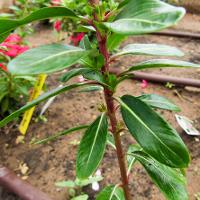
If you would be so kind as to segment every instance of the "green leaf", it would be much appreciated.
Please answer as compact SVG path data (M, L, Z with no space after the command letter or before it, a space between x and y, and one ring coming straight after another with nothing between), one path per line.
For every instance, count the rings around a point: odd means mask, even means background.
M83 179L87 178L94 173L97 168L99 165L103 157L105 149L107 137L108 129L108 125L107 118L105 113L102 113L90 126L86 131L80 143L76 164L76 172L77 176L79 179Z
M139 99L135 97L128 95L124 95L119 101L121 105L121 110L123 119L127 127L132 135L144 150L146 152L160 162L166 165L176 168L183 168L187 167L190 161L190 157L187 148L175 129L174 129L157 113L152 109L145 103Z
M125 36L113 33L114 34L111 34L108 38L107 43L107 47L109 51L112 51L116 49L127 37Z
M101 86L85 86L87 87L83 87L83 88L78 91L80 92L88 92L101 91L103 90L103 87Z
M74 181L68 180L70 181L63 181L55 183L56 186L59 187L63 187L74 188L76 185Z
M136 97L141 100L150 106L154 108L165 109L163 110L177 111L181 111L181 109L173 103L173 102L166 98L156 94L146 94Z
M42 102L50 98L59 94L78 87L88 85L85 83L76 83L78 84L74 84L61 87L57 88L56 88L46 93L45 93L36 99L31 102L27 103L26 105L22 107L18 110L14 112L10 115L5 118L1 121L0 122L0 128L4 126L11 121L16 118L22 113L34 106L37 105Z
M110 185L112 186L108 186L103 189L97 196L96 200L125 200L124 192L123 192L122 188L121 188L116 185L117 186Z
M0 34L0 43L1 43L9 36L10 32L2 34Z
M161 56L182 56L184 55L183 52L182 52L175 47L170 46L166 45L156 44L130 44L126 46L121 50L121 51L111 57L116 57L126 55L138 55Z
M78 17L74 12L67 8L63 7L44 7L46 8L42 8L32 13L26 17L20 20L1 19L0 20L0 37L9 32L10 32L20 26L30 23L34 21L47 19L53 17L63 17L78 18Z
M20 55L16 58L9 62L8 66L8 70L13 74L35 74L50 73L62 70L66 68L71 66L79 61L82 57L86 56L89 52L79 48L68 45L54 44L50 44L52 45L46 45L31 49Z
M55 140L62 136L70 134L70 133L84 129L88 127L88 125L82 125L80 126L74 127L58 133L47 138L34 142L32 143L35 144L43 144L48 142L51 141Z
M91 70L83 74L83 77L89 80L93 80L98 82L99 83L103 85L107 86L109 85L105 82L104 77L99 71L93 70Z
M83 75L83 74L91 71L91 69L85 68L76 68L78 69L73 69L65 73L60 79L61 82L66 82L70 80L72 78L79 75Z
M89 196L86 194L82 195L80 195L73 198L70 200L88 200Z
M159 0L143 0L142 2L139 0L130 0L125 2L124 6L120 13L117 16L114 22L105 22L104 24L107 28L113 32L124 35L137 35L149 33L161 30L176 24L184 15L185 13L185 9L180 7L176 7L163 2Z
M128 165L127 174L130 174L130 172L132 168L132 167L134 164L136 160L135 157L134 157L130 154L135 151L139 151L143 149L137 144L133 144L128 147L127 155L127 159Z
M81 48L87 50L91 50L92 48L92 46L88 37L88 35L85 35L81 41L79 45L80 47Z
M128 70L129 72L132 71L140 70L150 68L161 68L174 67L179 68L177 67L183 68L181 67L186 68L190 68L194 67L195 68L199 68L200 66L200 64L196 64L189 62L177 60L163 59L153 59L151 60L139 63L132 67Z
M188 200L188 197L186 189L186 182L185 178L178 169L174 169L160 163L151 157L147 154L141 151L138 151L133 153L133 157L134 157L142 164L153 181L164 195L165 195L166 199L171 200Z

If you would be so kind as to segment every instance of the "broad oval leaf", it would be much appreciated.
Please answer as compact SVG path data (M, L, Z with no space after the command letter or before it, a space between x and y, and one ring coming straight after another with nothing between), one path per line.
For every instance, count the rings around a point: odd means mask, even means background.
M107 118L105 113L102 113L90 126L86 131L80 143L76 164L76 174L79 179L83 179L87 178L93 174L97 168L101 161L103 157L107 140L108 126Z
M190 68L194 67L195 68L199 68L200 66L200 64L196 64L189 62L177 60L165 59L153 59L151 60L145 61L137 64L129 69L128 71L133 71L145 69L152 68L167 68L171 67L182 68Z
M27 103L26 105L22 107L18 110L14 112L5 118L1 121L0 122L0 128L4 126L8 123L16 118L22 113L34 106L37 105L42 102L50 98L59 94L78 87L87 85L87 83L76 83L78 84L74 84L61 87L56 88L48 92L43 94L39 97L36 99L32 101Z
M106 187L97 195L96 200L125 200L124 192L123 192L122 188L120 188L117 184L116 186L112 185Z
M190 161L190 157L187 148L175 129L174 129L158 114L145 103L139 99L135 97L128 95L124 95L119 101L121 105L121 111L123 119L127 127L132 135L145 151L157 160L162 163L169 166L176 168L183 168L187 167Z
M107 28L113 32L120 34L127 35L135 35L149 33L161 30L175 24L183 17L185 13L185 9L180 7L176 7L163 2L159 0L128 0L130 1L126 1L126 3L119 14L117 16L114 22L105 22L104 24Z
M89 52L79 48L68 45L54 44L50 44L52 45L46 45L31 49L20 55L11 61L8 65L8 70L13 74L40 74L45 73L45 74L54 72L59 71L76 63L83 57L87 55L88 55Z
M134 158L138 160L144 167L149 175L160 190L165 196L168 200L188 200L188 197L186 189L186 182L185 178L182 174L178 169L174 169L160 163L151 157L147 154L141 151L137 151L132 154Z
M166 110L175 111L181 111L181 109L173 103L173 102L166 98L156 94L146 94L136 97L141 100L150 106L154 108L162 109Z
M133 55L138 55L161 56L182 56L185 54L175 47L170 46L166 45L156 44L130 44L126 46L121 50L121 51L114 55L113 56L113 57L117 57L119 56L132 54Z
M0 20L0 37L1 37L7 33L10 32L20 26L30 23L34 21L47 19L53 17L63 17L78 18L78 17L74 12L69 9L65 7L44 7L46 8L42 8L32 13L26 17L20 20L1 19Z

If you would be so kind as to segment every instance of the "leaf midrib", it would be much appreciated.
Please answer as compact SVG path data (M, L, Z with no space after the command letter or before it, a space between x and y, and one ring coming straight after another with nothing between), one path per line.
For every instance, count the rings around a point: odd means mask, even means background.
M139 157L144 160L148 163L154 166L157 170L158 171L160 171L160 173L164 175L166 178L166 179L170 180L168 178L168 175L165 174L165 171L161 171L160 168L156 166L153 162L151 162L147 159L137 154L135 154L137 158L138 157ZM176 193L176 189L174 187L170 182L169 180L169 184ZM133 154L134 156L134 153Z
M139 118L126 104L120 99L119 100L122 105L123 107L124 105L124 108L128 110L132 115L133 113L133 117L134 115L135 117L140 123L144 125L144 126L157 140L171 152L177 157L181 160L177 154L173 151L164 143L162 141L157 135L155 135L153 131Z
M93 143L91 149L91 150L86 163L88 164L90 160L91 155L92 155L94 147L95 146L98 135L102 121L105 114L104 112L101 116L98 126L96 132Z
M50 60L48 59L52 59L65 54L67 53L71 54L69 53L78 52L84 52L84 50L68 50L70 51L66 51L55 54L52 55L44 58L40 60L29 65L29 67L32 67L41 63Z

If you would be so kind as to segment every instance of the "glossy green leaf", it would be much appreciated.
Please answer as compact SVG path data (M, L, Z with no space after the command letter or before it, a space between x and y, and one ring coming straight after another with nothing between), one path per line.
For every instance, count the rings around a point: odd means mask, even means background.
M173 102L166 98L156 94L146 94L136 97L141 100L150 106L154 108L165 109L163 110L177 111L181 111L179 107L174 104Z
M76 83L78 84L74 84L61 87L57 88L54 89L46 93L45 93L36 99L31 102L27 103L26 105L22 107L18 110L14 112L10 115L5 118L1 121L0 122L0 128L4 126L11 121L16 118L22 113L34 106L37 105L42 102L50 98L59 94L67 91L78 87L88 85L85 83Z
M166 199L171 200L188 200L188 197L186 189L186 182L185 178L178 169L174 169L160 163L151 157L147 154L141 151L138 151L133 153L133 157L134 157L142 164L153 181L164 195L165 195Z
M83 179L87 178L93 174L99 165L103 157L107 140L108 126L107 118L105 113L102 113L90 126L86 131L80 143L76 164L76 174L79 179Z
M200 66L200 64L196 64L189 62L177 60L163 59L153 59L151 60L142 62L128 69L130 70L127 71L133 71L145 69L152 68L167 68L171 67L182 68L180 67L186 68L190 68L194 67L195 68L199 68Z
M116 185L117 186L110 185L112 186L108 186L106 187L97 195L96 200L125 200L124 192L123 192L122 188L121 188Z
M55 7L48 7L42 8L32 13L26 17L20 20L1 19L0 20L0 37L1 37L7 33L10 32L20 26L30 23L34 21L47 19L53 17L63 17L78 18L78 17L74 12L67 8L63 7L57 7L53 6Z
M145 103L139 99L135 97L128 95L124 95L119 101L121 105L121 110L123 119L127 127L132 135L144 150L153 157L160 162L166 165L176 168L183 168L187 167L190 161L190 157L187 148L178 134L175 129L174 129L157 113Z
M125 36L113 33L114 34L110 34L107 41L107 47L109 51L112 51L116 49L127 37Z
M185 9L180 7L176 7L163 2L159 0L129 0L124 4L122 9L121 11L117 16L114 22L105 22L104 24L107 28L113 32L124 35L133 35L144 34L153 32L158 31L171 26L175 24L183 17L185 13Z
M8 65L8 70L13 74L35 74L50 73L62 70L66 68L71 66L79 61L82 57L86 56L89 52L79 48L68 45L54 44L50 44L52 45L46 45L31 49L20 55L11 61Z
M85 129L89 126L87 125L80 125L82 126L78 126L76 127L70 128L66 130L53 135L44 139L36 141L37 142L33 142L33 144L43 144L57 139L63 136L67 135L76 131L83 130L81 129Z
M126 55L138 55L161 56L182 56L184 55L183 52L182 52L175 47L170 46L166 45L156 44L130 44L126 46L120 51L116 54L111 57L116 57Z

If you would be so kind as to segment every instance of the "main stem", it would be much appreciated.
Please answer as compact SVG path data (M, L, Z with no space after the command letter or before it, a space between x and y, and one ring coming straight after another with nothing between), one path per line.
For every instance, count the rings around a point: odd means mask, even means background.
M112 133L114 137L116 148L117 156L120 169L122 185L124 192L126 200L131 200L131 198L129 190L129 184L128 179L126 166L125 162L124 155L121 142L120 134L118 130L118 123L116 115L116 111L114 103L113 95L113 91L109 90L108 88L104 87L104 94L107 108L107 112L110 120L112 131ZM105 76L109 75L109 53L106 46L107 41L107 37L106 36L102 36L100 32L96 29L98 43L99 45L99 49L101 53L104 57L105 63L103 67L102 68L102 74L106 75Z

